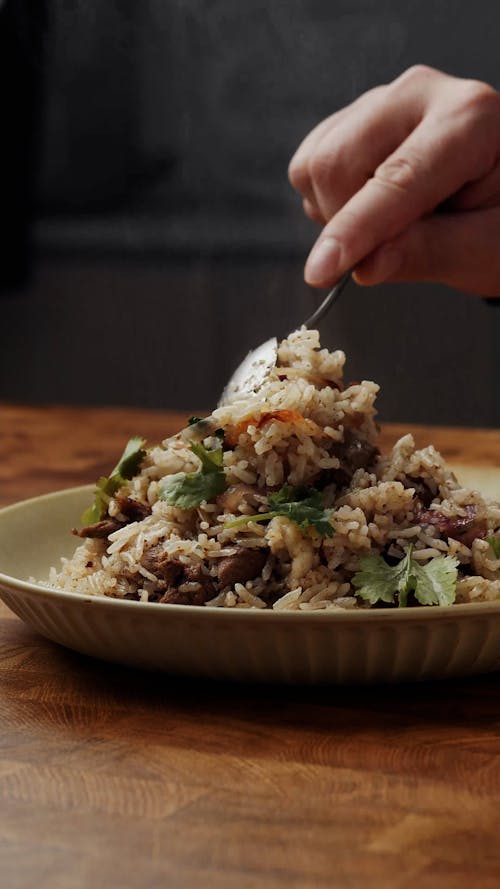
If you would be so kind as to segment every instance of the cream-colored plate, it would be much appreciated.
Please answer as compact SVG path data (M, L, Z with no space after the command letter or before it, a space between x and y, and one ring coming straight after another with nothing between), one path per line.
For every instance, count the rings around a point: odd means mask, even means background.
M468 487L475 488L486 493L488 497L498 500L500 500L500 468L496 468L485 466L476 466L451 462L450 467L455 473L461 484Z
M457 606L347 612L287 612L160 605L110 599L48 589L28 581L29 576L45 578L51 565L59 565L60 555L70 555L76 546L70 531L90 499L92 487L76 488L25 501L0 511L0 596L17 615L46 637L79 652L118 663L185 675L248 681L316 683L364 683L439 678L492 671L500 668L500 602Z

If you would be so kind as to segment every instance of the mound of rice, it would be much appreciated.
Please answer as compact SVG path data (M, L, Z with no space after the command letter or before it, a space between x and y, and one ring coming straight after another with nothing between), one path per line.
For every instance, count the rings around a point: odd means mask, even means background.
M233 608L312 610L371 607L353 581L366 555L381 556L387 566L397 565L411 551L413 562L425 567L433 560L454 557L455 602L483 601L500 598L500 506L461 486L432 445L418 451L410 434L401 438L387 457L378 454L374 404L379 387L371 381L343 385L344 353L321 350L318 332L301 329L280 344L277 364L258 391L250 398L219 408L209 417L142 453L136 473L108 498L98 521L76 533L85 539L59 571L52 569L48 584L61 589L142 601ZM187 509L161 494L170 477L181 483L188 473L200 476L200 458L192 449L195 440L210 454L219 452L219 493ZM330 526L298 521L286 514L269 515L273 496L284 491L300 499L313 491ZM420 604L410 594L408 605Z

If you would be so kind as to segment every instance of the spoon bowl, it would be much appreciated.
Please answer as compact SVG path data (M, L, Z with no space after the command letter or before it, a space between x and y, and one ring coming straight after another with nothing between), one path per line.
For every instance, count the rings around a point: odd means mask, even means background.
M278 337L272 337L256 348L251 350L235 370L224 389L218 403L219 408L250 396L258 390L271 370L276 366L278 351ZM351 270L341 278L310 317L302 325L309 329L314 328L327 313L334 304L350 279Z

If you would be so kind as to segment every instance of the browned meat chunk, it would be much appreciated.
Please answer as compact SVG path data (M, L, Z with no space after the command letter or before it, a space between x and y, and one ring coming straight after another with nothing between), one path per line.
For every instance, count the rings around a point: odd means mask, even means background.
M451 538L463 543L467 546L471 545L474 539L484 536L486 530L484 520L477 519L477 508L473 505L467 505L465 508L466 516L446 516L437 510L428 509L424 510L417 514L416 521L422 525L430 525L436 527L444 537Z
M206 601L213 597L216 593L213 580L204 572L201 566L184 566L184 582L193 583L198 583L202 590Z
M115 499L119 507L120 512L131 522L142 520L151 514L151 508L149 504L145 504L139 501L129 497L118 495Z
M154 591L150 595L150 601L157 601L166 604L202 605L217 594L213 580L204 571L202 566L190 566L171 558L159 544L151 548L142 556L141 564L159 579ZM193 584L192 588L180 590L184 584Z
M350 430L346 430L344 442L340 443L332 448L332 454L340 459L340 467L335 470L329 470L328 484L333 482L339 487L343 487L349 483L354 472L358 469L363 468L370 469L379 453L378 448L365 440L356 438Z
M432 491L426 483L424 479L407 476L407 483L405 483L405 487L410 487L414 489L416 497L419 500L423 507L428 508L434 499L434 495Z
M108 516L98 522L80 529L72 528L72 533L82 538L106 538L112 533L132 521L140 521L151 513L151 508L147 505L128 497L118 496L116 499L121 513L126 516L127 520L126 522Z
M184 566L181 562L172 559L170 555L164 551L161 545L157 545L152 547L143 554L141 561L141 565L152 574L164 581L170 586L179 581L183 573Z
M106 538L115 531L124 526L124 523L109 517L90 525L79 529L73 528L72 533L82 538Z
M212 588L210 595L207 595L207 590L200 587L198 590L192 590L188 592L181 591L177 588L173 587L168 589L166 593L160 598L159 602L162 604L198 605L198 606L202 605L215 595L215 594Z
M341 462L352 475L358 468L367 468L371 466L379 452L378 448L367 441L358 439L347 435L343 451L340 455Z
M203 605L216 595L216 590L213 581L203 570L202 566L183 566L183 574L178 582L178 586L169 587L159 601L165 604ZM178 587L184 584L192 584L194 588L187 590L180 590Z
M221 588L232 586L236 583L244 583L255 578L260 575L267 559L267 550L240 547L236 553L220 560L218 568L218 576L219 584Z

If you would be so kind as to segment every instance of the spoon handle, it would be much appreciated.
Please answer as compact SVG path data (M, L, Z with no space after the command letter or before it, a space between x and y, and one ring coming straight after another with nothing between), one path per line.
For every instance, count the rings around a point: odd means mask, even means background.
M328 294L312 315L304 322L304 326L308 329L315 327L333 305L336 301L345 287L349 280L351 275L351 270L349 270L337 283L334 287Z

